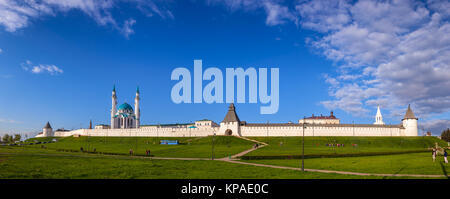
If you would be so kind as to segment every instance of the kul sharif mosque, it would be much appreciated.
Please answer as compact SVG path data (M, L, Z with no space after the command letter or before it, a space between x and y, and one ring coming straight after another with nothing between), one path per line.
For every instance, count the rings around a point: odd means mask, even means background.
M130 104L126 103L117 106L117 99L115 85L112 91L112 103L110 115L110 125L101 124L97 125L93 128L91 123L89 128L85 129L65 130L63 129L53 130L49 122L44 126L43 131L35 137L100 136L111 136L120 137L124 136L155 137L195 137L215 135L242 136L302 136L304 132L304 136L418 136L418 121L409 105L402 120L398 124L392 125L386 125L383 120L379 105L375 116L374 124L343 124L332 112L327 116L313 116L299 119L297 123L288 122L286 123L252 123L241 120L238 116L236 108L233 103L230 104L223 120L219 123L206 119L198 120L193 123L175 124L140 125L140 92L138 87L136 91L134 109Z

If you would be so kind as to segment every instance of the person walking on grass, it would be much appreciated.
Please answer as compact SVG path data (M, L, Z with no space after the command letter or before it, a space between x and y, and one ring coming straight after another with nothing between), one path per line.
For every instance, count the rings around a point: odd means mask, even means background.
M447 165L448 163L447 155L448 155L446 150L444 150L444 161Z
M432 148L432 156L433 162L435 162L436 156L436 149L434 148Z

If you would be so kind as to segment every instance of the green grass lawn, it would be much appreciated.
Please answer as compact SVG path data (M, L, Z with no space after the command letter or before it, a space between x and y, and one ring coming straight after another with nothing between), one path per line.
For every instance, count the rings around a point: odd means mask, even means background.
M153 160L141 157L119 156L66 152L59 152L35 148L5 147L0 147L0 179L46 179L50 178L79 179L187 179L351 179L372 178L379 179L382 177L344 175L338 174L329 174L310 172L303 173L299 171L261 167L246 165L235 164L221 161L196 160L192 161L180 160Z
M151 152L151 155L157 157L180 157L203 158L210 158L212 154L212 136L192 138L184 137L175 138L151 137L86 137L73 137L55 138L59 140L54 143L41 144L37 145L23 146L20 147L32 147L39 148L43 145L50 150L64 149L65 150L74 150L79 151L81 146L85 150L93 151L95 147L96 152L110 153L128 155L131 148L133 150L135 155L145 155L145 152L148 148ZM230 136L215 136L214 141L214 156L218 158L236 154L252 147L253 143L249 141ZM159 140L179 140L180 145L160 145ZM34 138L27 141L31 142L35 140L44 141L49 141L54 138Z
M447 146L447 143L435 137L305 137L305 154L352 154L378 152L394 152L409 151L424 150L435 145L436 141L441 146ZM302 151L302 137L250 137L253 139L264 142L270 145L252 152L245 156L278 156L301 155ZM344 147L330 147L325 145L328 144L344 144ZM358 146L352 146L352 144L356 144Z
M443 162L443 157L438 155L436 162L432 162L431 153L425 152L427 153L415 153L396 155L369 156L365 157L351 157L329 158L317 158L305 159L305 168L342 171L349 171L367 173L398 174L421 174L442 175L446 175L450 170L450 165ZM250 162L274 165L294 167L300 168L301 163L301 159L284 159L282 160L249 160L244 162Z
M308 172L303 173L299 171L243 165L220 161L196 160L160 160L143 158L146 149L150 149L153 157L162 157L211 158L212 137L187 138L123 137L64 137L53 143L19 146L0 146L0 178L144 178L211 179L256 178L309 179L324 178L328 179L345 178L385 178L383 177L374 177ZM305 168L369 173L400 174L445 174L450 168L442 163L442 157L438 156L438 162L431 162L431 152L423 152L394 155L386 155L351 157L310 158L305 160ZM363 155L368 152L391 152L425 150L438 142L440 146L447 146L445 142L433 137L305 137L305 154L358 154ZM288 156L301 154L301 137L251 137L254 139L270 144L246 155L252 156ZM214 145L215 157L224 157L244 151L252 147L253 142L230 136L216 136ZM247 160L251 162L292 167L300 167L300 159L268 159L266 160ZM179 140L181 145L160 145L158 141L164 139ZM95 148L97 153L108 153L113 155L83 153L79 152L80 148L91 151ZM27 142L42 141L49 141L54 138L32 138ZM345 147L328 147L324 144L345 144ZM136 156L128 156L129 149L134 149ZM357 148L351 145L358 144ZM63 150L71 152L61 152Z

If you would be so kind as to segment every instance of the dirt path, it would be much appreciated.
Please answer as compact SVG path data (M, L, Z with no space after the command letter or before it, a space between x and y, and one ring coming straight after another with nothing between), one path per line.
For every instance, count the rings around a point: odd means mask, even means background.
M267 146L268 144L263 142L257 141L249 138L243 137L237 137L239 138L254 142L261 144L261 146L257 148L253 148L231 156L231 159L227 158L222 158L217 160L222 161L223 161L231 163L248 165L264 167L282 169L296 170L301 171L301 168L290 167L271 165L254 163L244 162L238 161L238 157L244 156L246 154L263 147ZM363 173L357 172L337 171L331 170L309 169L305 169L305 171L311 172L328 173L332 173L348 175L369 176L395 177L407 177L430 178L436 178L447 177L449 176L443 175L435 175L413 174L385 174Z
M256 143L260 144L259 145L257 148L253 147L247 150L241 152L237 154L231 156L231 160L237 160L237 158L245 155L246 154L263 147L267 146L268 144L266 143L251 139L250 138L234 136L237 138L243 139L249 141ZM218 160L230 160L230 157L219 158Z

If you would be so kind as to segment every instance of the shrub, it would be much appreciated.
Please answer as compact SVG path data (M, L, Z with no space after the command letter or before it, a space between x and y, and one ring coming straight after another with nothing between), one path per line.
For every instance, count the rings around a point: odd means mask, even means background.
M446 141L449 142L450 142L450 130L448 127L447 129L443 131L441 135L441 139Z

